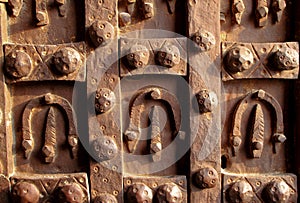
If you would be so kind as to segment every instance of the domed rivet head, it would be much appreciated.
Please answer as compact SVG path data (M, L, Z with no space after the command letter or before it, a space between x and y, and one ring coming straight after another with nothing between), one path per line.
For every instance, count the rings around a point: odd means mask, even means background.
M114 26L108 22L106 21L102 21L98 20L100 21L95 21L90 27L88 32L91 40L95 47L104 46L108 44L114 37L115 35Z
M255 193L253 191L252 187L247 181L243 180L242 180L232 184L231 186L227 191L226 195L228 202L232 203L236 203L251 202L253 201L255 197Z
M58 74L65 75L67 75L74 72L79 69L82 64L81 57L79 53L79 52L72 48L68 47L66 47L59 49L54 55L53 59L53 63Z
M180 52L178 48L174 45L165 45L161 50L156 53L156 62L160 65L169 68L171 68L180 63Z
M214 168L208 167L206 168L201 169L196 173L195 173L194 177L194 181L196 186L202 189L206 189L215 187L217 185L219 177L217 172Z
M229 50L225 56L224 61L226 70L231 73L236 73L244 71L249 69L254 63L254 58L253 54L250 49L244 46L236 46Z
M60 191L59 196L59 198L60 202L77 203L82 203L84 199L85 196L83 191L81 187L76 183L71 183L73 184L63 186Z
M213 91L207 90L202 90L196 94L196 96L198 103L200 113L205 113L212 112L214 108L216 108L218 104L218 101L217 96Z
M12 191L14 200L17 202L28 203L26 202L34 203L38 203L39 201L40 196L40 192L37 187L33 184L28 182L22 182L18 183L14 186Z
M102 162L103 161L105 161L113 159L118 153L118 148L116 143L114 139L108 136L101 136L97 138L92 142L92 148L96 159Z
M32 67L32 62L31 58L28 54L23 51L19 50L17 50L12 52L5 57L5 71L8 76L13 78L15 79L19 79L28 76L31 71Z
M211 50L211 48L215 46L216 42L215 38L213 34L205 30L200 30L194 34L191 39L195 42L196 47L202 52L206 52L210 50Z
M116 98L114 92L109 89L105 88L101 88L97 90L95 96L95 110L97 114L102 114L107 112L113 108L115 104L116 100Z
M146 67L148 65L149 61L150 54L148 49L145 46L141 45L134 45L130 48L129 53L126 57L127 61L128 64L131 69L137 69Z
M269 183L264 190L265 200L266 198L267 202L274 203L285 203L289 202L289 199L291 195L290 190L291 192L290 188L285 181L280 180L276 180Z
M128 188L127 193L127 202L130 203L151 203L153 198L153 193L151 189L146 185L143 183L135 183Z
M271 65L278 70L282 71L285 70L291 70L299 67L299 55L297 51L293 49L286 47L285 47L276 51L273 55L270 61L272 61Z
M158 201L158 203L166 203L164 202L171 203L181 203L183 200L183 196L182 192L178 186L174 183L166 183L158 188L157 192L156 197Z

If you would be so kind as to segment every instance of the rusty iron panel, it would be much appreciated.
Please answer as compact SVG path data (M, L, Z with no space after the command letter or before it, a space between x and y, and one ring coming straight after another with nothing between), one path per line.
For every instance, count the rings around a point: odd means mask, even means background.
M80 14L84 11L84 1L78 1L52 0L51 1L45 0L33 0L35 1L27 0L9 0L7 5L9 18L8 21L8 26L10 27L9 38L9 42L21 44L59 44L82 41L84 40L84 27L83 20Z
M190 175L190 185L191 189L190 198L190 202L201 202L214 201L219 202L221 197L219 191L221 187L221 179L220 175L221 171L220 153L221 147L219 142L221 130L220 125L221 125L220 116L220 82L216 75L211 75L211 79L215 78L213 85L207 81L199 80L197 79L201 77L198 71L191 69L194 71L190 73L190 85L193 87L192 92L197 98L196 104L191 100L191 115L193 119L190 124L191 132Z
M187 174L187 168L180 167L180 163L185 163L189 161L184 156L188 149L189 145L189 125L181 120L185 118L188 122L189 106L185 105L189 96L189 92L187 84L185 80L179 76L171 75L147 75L125 77L121 80L122 100L122 119L124 139L124 143L123 148L125 153L124 158L124 171L131 174L153 174L161 176L174 175L179 174ZM179 85L181 87L181 91L176 90ZM182 162L176 162L182 157ZM144 165L143 162L147 162L150 164Z
M239 173L260 173L285 172L287 168L286 164L288 153L284 151L290 149L289 146L292 141L290 139L292 131L286 127L289 121L288 115L289 109L289 99L284 92L289 89L289 85L281 81L262 81L258 80L242 81L238 81L226 82L223 95L224 100L223 107L226 111L226 115L223 115L223 121L224 128L222 134L222 151L225 171ZM271 87L276 86L276 89Z
M7 146L10 146L13 140L12 132L11 129L7 128L6 125L7 121L9 118L9 112L11 111L10 106L10 102L11 104L10 98L7 97L8 93L8 91L4 81L4 77L1 77L0 81L1 97L0 95L1 102L0 111L1 113L0 118L0 128L1 136L2 138L0 143L1 147L0 157L1 173L2 174L8 177L12 172L13 170L13 165L12 148ZM1 47L8 39L8 29L6 8L5 4L0 3L0 39ZM5 66L4 65L4 52L1 48L0 53L1 58L0 63L1 67ZM3 75L3 68L0 69L0 74Z
M29 45L7 44L4 45L5 57L5 67L6 83L14 83L26 81L49 81L53 80L72 81L85 81L85 43L79 43L56 45Z
M294 99L295 109L298 109L295 112L297 116L295 118L295 122L298 124L300 122L298 114L299 110L300 101L299 99L299 95L298 93L300 89L299 90L300 85L299 81L298 81L294 83L295 86L293 92L295 96ZM300 171L300 160L299 155L300 151L299 147L295 147L294 151L295 155L296 153L295 160L292 164L292 168L293 167L295 172L294 173L298 175L299 178ZM296 136L294 142L295 142L295 146L298 146L300 142L300 137L298 136ZM299 131L296 127L296 135ZM300 183L300 182L298 177L298 187Z
M56 86L57 91L53 93L49 93L49 86L39 85L44 88L38 91L32 88L32 91L26 89L31 86L29 84L25 87L22 85L14 85L12 93L13 100L12 103L13 109L12 113L14 120L8 127L12 128L15 138L15 171L19 172L36 173L56 173L57 171L64 172L74 172L86 169L85 153L79 142L79 136L77 130L77 121L73 119L75 114L73 107L70 102L72 94L66 95L66 92L72 93L72 86L61 88L61 86ZM23 95L26 90L28 95ZM35 86L34 83L31 87Z
M92 202L101 202L105 201L114 202L123 202L123 198L122 189L123 183L122 142L120 116L120 84L118 64L118 44L116 39L118 35L118 15L117 11L118 1L97 1L89 0L85 2L85 25L87 34L86 39L88 47L87 51L88 55L87 70L87 85L88 111L89 142L86 147L91 155L90 166L91 198Z
M124 192L125 202L131 203L138 202L156 202L160 203L167 202L177 202L184 203L188 202L187 197L187 181L185 176L171 176L167 177L161 176L162 177L144 176L139 176L141 177L135 176L128 176L130 177L124 176Z
M85 26L87 31L87 35L86 40L92 49L93 48L102 47L110 43L112 39L116 38L117 34L118 17L117 16L117 1L101 1L103 0L97 1L89 0L85 2Z
M118 69L115 65L114 68L106 70L104 69L92 69L96 72L88 72L88 78L91 78L88 83L88 97L91 97L93 102L92 106L94 107L89 114L89 131L91 155L95 161L91 160L90 165L91 177L91 189L92 193L91 195L93 199L102 197L103 193L107 193L111 195L119 201L122 201L122 169L123 171L122 162L122 137L120 133L120 124L118 119L120 116L120 103ZM99 81L92 78L98 75Z
M121 46L120 47L121 60L120 65L120 77L135 75L144 74L162 74L187 75L187 43L185 38L153 39L131 39L121 38L120 41Z
M12 196L13 202L32 202L36 203L43 202L75 202L86 203L90 202L88 179L87 174L83 173L76 173L74 174L47 174L30 176L28 175L16 175L11 178Z
M221 17L221 33L222 41L252 42L262 43L271 42L281 42L288 41L290 31L292 30L293 24L291 20L293 17L293 8L295 8L297 1L272 0L268 1L262 0L249 1L243 0L235 0L231 1L221 1L220 13Z
M91 198L92 202L101 202L105 201L114 202L123 202L122 186L123 184L122 147L121 124L118 118L120 118L120 87L118 63L118 44L116 39L118 35L117 28L118 24L117 1L92 1L90 0L85 2L85 25L87 33L88 54L87 73L87 83L88 113L89 141L86 147L91 155L90 166Z
M167 1L147 0L129 0L125 1L118 2L118 7L119 29L121 34L131 33L134 34L135 38L138 38L139 36L138 32L143 29L160 29L169 31L169 37L175 37L177 33L185 34L185 19L186 11L185 9L186 5L186 1L171 0Z
M268 79L272 78L283 79L298 79L299 71L299 46L297 42L277 43L245 43L223 42L221 46L222 46L222 57L223 61L222 72L222 80L225 81L237 79L263 78Z
M225 173L223 176L223 194L224 200L222 201L226 203L241 202L290 202L297 203L297 177L292 174L275 174L277 175L269 174L265 175L259 174L229 174Z
M0 202L31 202L118 203L127 202L131 203L242 202L297 202L297 177L289 172L299 175L298 138L297 134L298 106L299 44L295 42L299 37L297 13L298 2L293 0L233 0L229 1L193 0L184 1L170 0L33 0L0 0L0 63L1 67L0 92L0 189Z
M188 36L194 42L189 44L189 54L188 58L189 64L189 82L191 89L191 94L197 97L197 105L190 101L191 122L190 125L191 133L190 174L189 174L191 190L189 196L189 202L218 202L222 201L220 192L221 188L221 164L220 159L221 145L219 141L221 132L221 123L220 119L221 113L221 108L220 104L221 98L221 83L219 75L221 62L219 45L220 41L220 1L199 1L187 0L188 12ZM191 112L197 112L197 115Z
M300 37L299 22L299 12L296 12L295 17L294 21L293 19L293 23L292 25L295 29L295 35L294 33L295 37L294 35L295 40L299 41ZM295 6L296 9L294 10L298 10L300 6L299 2L298 0Z

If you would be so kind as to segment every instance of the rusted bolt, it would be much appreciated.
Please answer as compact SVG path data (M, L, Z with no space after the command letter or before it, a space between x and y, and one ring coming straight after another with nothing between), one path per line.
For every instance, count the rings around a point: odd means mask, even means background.
M81 187L76 183L71 183L73 184L63 186L60 191L59 198L61 203L66 203L64 202L73 203L83 203L84 198L85 196L83 191Z
M55 95L51 94L52 93L47 93L46 95L45 93L44 99L46 104L51 104L55 102Z
M256 10L256 14L259 19L262 18L266 17L268 13L268 8L266 7L260 7Z
M255 197L255 193L254 193L252 188L250 184L246 181L244 180L240 180L242 181L235 182L227 191L226 196L229 202L232 203L237 203L252 202L252 201Z
M156 56L156 60L159 65L167 67L167 68L171 68L180 63L180 52L178 48L176 46L172 45L165 45L161 50L157 52Z
M261 27L262 27L266 26L268 17L268 12L269 12L267 0L256 0L257 2L257 6L255 12L255 14L258 26Z
M115 33L113 25L106 21L96 21L90 26L89 30L89 34L90 38L93 43L95 47L107 45L111 40L114 37Z
M232 140L232 145L235 147L239 147L241 145L242 141L240 137L238 136L234 136Z
M101 162L113 159L118 153L118 148L116 143L114 139L108 136L98 136L92 143L92 149L96 159Z
M266 202L275 203L284 203L289 202L290 194L291 196L290 189L290 188L285 181L279 180L275 180L268 184L264 190L265 198L268 201Z
M74 147L78 145L78 140L79 142L78 137L77 135L69 135L68 138L68 142L71 147Z
M274 13L275 17L275 22L277 23L281 21L282 16L283 12L286 7L286 3L285 0L273 0L272 5L272 9Z
M113 195L105 193L106 194L101 194L94 199L93 203L118 203L117 199Z
M23 140L22 145L25 149L33 149L33 144L34 146L33 141L34 140Z
M234 0L232 6L232 12L234 15L234 19L237 24L241 24L241 22L242 16L245 10L245 6L243 0Z
M47 146L44 146L42 150L43 154L47 157L54 157L55 155L55 150L53 146L45 145Z
M79 69L82 64L81 57L79 53L79 52L72 48L68 47L66 47L59 49L54 55L53 59L53 63L57 72L62 75L67 75L74 72Z
M287 139L285 135L281 133L275 133L273 136L273 141L277 143L284 143L286 140Z
M121 27L126 26L130 24L131 24L131 15L129 13L125 12L120 12L119 15L119 24Z
M251 51L247 47L243 46L236 46L229 50L224 59L226 61L224 61L226 69L231 73L234 73L241 72L248 69L253 65L254 61L254 57Z
M20 78L28 76L31 71L32 67L32 63L31 59L29 55L23 51L19 50L15 50L17 51L14 51L5 57L5 70L7 75L13 78L19 79Z
M36 14L36 18L38 22L37 21L37 26L42 26L47 25L49 24L49 20L48 13L44 11L37 11Z
M136 69L143 68L147 65L149 61L149 57L150 55L149 51L145 46L141 45L134 45L130 48L129 53L126 57L128 64L131 67L129 68Z
M196 94L196 96L198 103L200 113L203 113L212 112L214 108L218 105L218 101L217 96L214 92L207 90L201 90L200 92Z
M127 193L127 202L130 203L151 203L153 198L153 194L151 189L146 185L143 183L135 183L128 188Z
M260 89L259 89L255 96L258 98L262 99L266 96L266 92L264 90Z
M150 93L150 95L152 99L157 100L161 99L162 94L159 88L154 88Z
M271 58L271 60L273 63L274 68L276 68L281 71L284 70L291 70L299 67L299 55L297 51L293 49L288 47L285 47L278 50L273 54L273 58Z
M215 187L217 185L219 177L217 172L214 168L210 167L206 167L208 168L203 168L198 171L194 176L194 181L196 186L202 189L206 189Z
M143 4L143 15L144 19L148 19L153 17L154 15L154 10L153 3L145 2Z
M112 109L114 107L116 100L116 98L114 92L109 89L105 88L101 88L96 91L95 100L95 109L97 114L100 114L105 113Z
M233 6L233 10L235 10L235 11L240 13L244 11L245 10L245 6L243 2L243 1L238 0L238 2L237 0Z
M199 30L199 31L195 33L192 37L192 40L196 43L197 47L198 48L199 48L201 52L205 52L210 50L214 45L215 47L216 41L214 35L208 31L204 30Z
M156 197L158 202L159 203L180 203L183 201L183 197L182 193L180 189L176 184L172 183L166 183L158 188Z
M26 182L20 182L15 185L13 189L13 197L15 201L15 202L26 203L38 203L39 201L40 196L40 192L36 186L34 184Z
M134 131L126 131L125 134L125 136L128 141L132 141L137 139L138 137L138 133Z
M254 142L253 141L252 146L253 150L262 150L263 146L263 143L261 142L256 142L258 141Z

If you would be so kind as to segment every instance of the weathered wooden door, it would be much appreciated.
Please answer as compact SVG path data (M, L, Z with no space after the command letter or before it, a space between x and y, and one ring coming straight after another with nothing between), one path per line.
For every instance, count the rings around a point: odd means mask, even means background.
M259 202L297 202L297 177L300 165L298 144L300 101L298 96L299 82L299 16L297 10L300 6L296 0L222 0L68 0L0 0L1 75L0 90L0 147L0 192L1 202L37 203L41 202L104 203L138 203Z

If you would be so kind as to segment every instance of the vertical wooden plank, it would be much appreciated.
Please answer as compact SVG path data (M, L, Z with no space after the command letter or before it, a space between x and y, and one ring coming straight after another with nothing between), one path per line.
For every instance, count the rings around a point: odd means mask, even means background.
M295 130L294 132L295 138L294 137L295 143L295 155L296 165L295 172L299 177L300 173L300 155L299 157L300 152L300 148L298 147L300 143L299 129L297 128L297 124L300 123L300 117L298 116L300 112L300 99L299 94L300 86L299 82L296 82L294 83L295 87L294 93L295 97L295 101L294 99L295 105L296 113ZM300 41L300 11L299 13L300 5L300 1L294 1L296 4L293 11L294 13L294 24L295 40ZM300 180L298 177L298 185L300 184Z
M293 25L295 30L294 29L295 33L295 40L300 41L300 11L299 13L300 7L300 1L294 1L295 4L296 2L296 4L293 11L294 11L294 21Z
M1 68L0 73L1 77L0 78L0 119L0 146L1 150L0 155L0 183L1 181L0 190L0 194L1 202L6 203L10 202L9 195L10 187L10 183L7 178L13 171L12 145L12 134L11 130L6 123L10 121L10 116L9 111L10 113L9 96L9 92L5 83L4 80L3 68ZM8 39L7 20L7 16L6 7L5 3L0 3L0 42L1 46L0 53L0 66L4 68L4 56L3 45Z
M0 156L0 173L5 174L3 175L8 176L13 172L12 144L12 130L8 127L7 122L11 122L10 113L10 100L9 102L10 94L8 88L5 83L3 70L1 67L0 72L0 95L1 93L0 100L1 105L0 108L0 135L1 139L0 144L1 149ZM8 37L7 22L8 22L7 15L6 6L4 3L0 3L0 42L1 46L0 53L0 66L3 67L4 65L4 59L3 44L8 41Z
M100 0L96 1L92 0L85 0L86 12L86 40L88 45L87 76L87 94L89 101L88 117L89 131L90 153L92 157L90 164L91 200L91 202L123 202L123 192L122 139L120 117L120 97L120 83L118 63L118 42L117 37L118 23L117 0L107 1Z
M220 1L218 0L189 0L188 3L188 28L189 38L193 37L194 34L200 30L207 31L211 33L214 36L215 40L215 46L212 46L210 51L206 53L206 54L210 56L211 60L214 61L219 60L220 56L220 45L219 47L220 41Z
M189 81L192 92L197 98L197 107L192 102L190 115L191 131L190 176L190 202L221 202L221 166L220 159L221 149L220 144L221 124L220 120L221 116L220 105L218 101L220 102L221 89L220 74L220 1L216 0L188 0L188 30L189 36L194 42L189 43L189 63L190 69ZM211 104L211 108L207 108L202 104L207 102ZM195 108L199 107L198 113Z
M293 118L295 118L294 126L295 124L294 131L293 131L295 136L293 139L294 143L295 142L294 146L295 152L295 162L297 162L293 165L292 166L296 168L292 171L297 174L299 178L300 172L300 148L298 147L300 143L299 128L297 127L300 122L300 116L299 118L300 112L300 97L299 93L300 89L300 85L299 81L298 81L294 83L294 99L293 103L294 101L296 111ZM298 177L298 186L300 183L300 181Z

